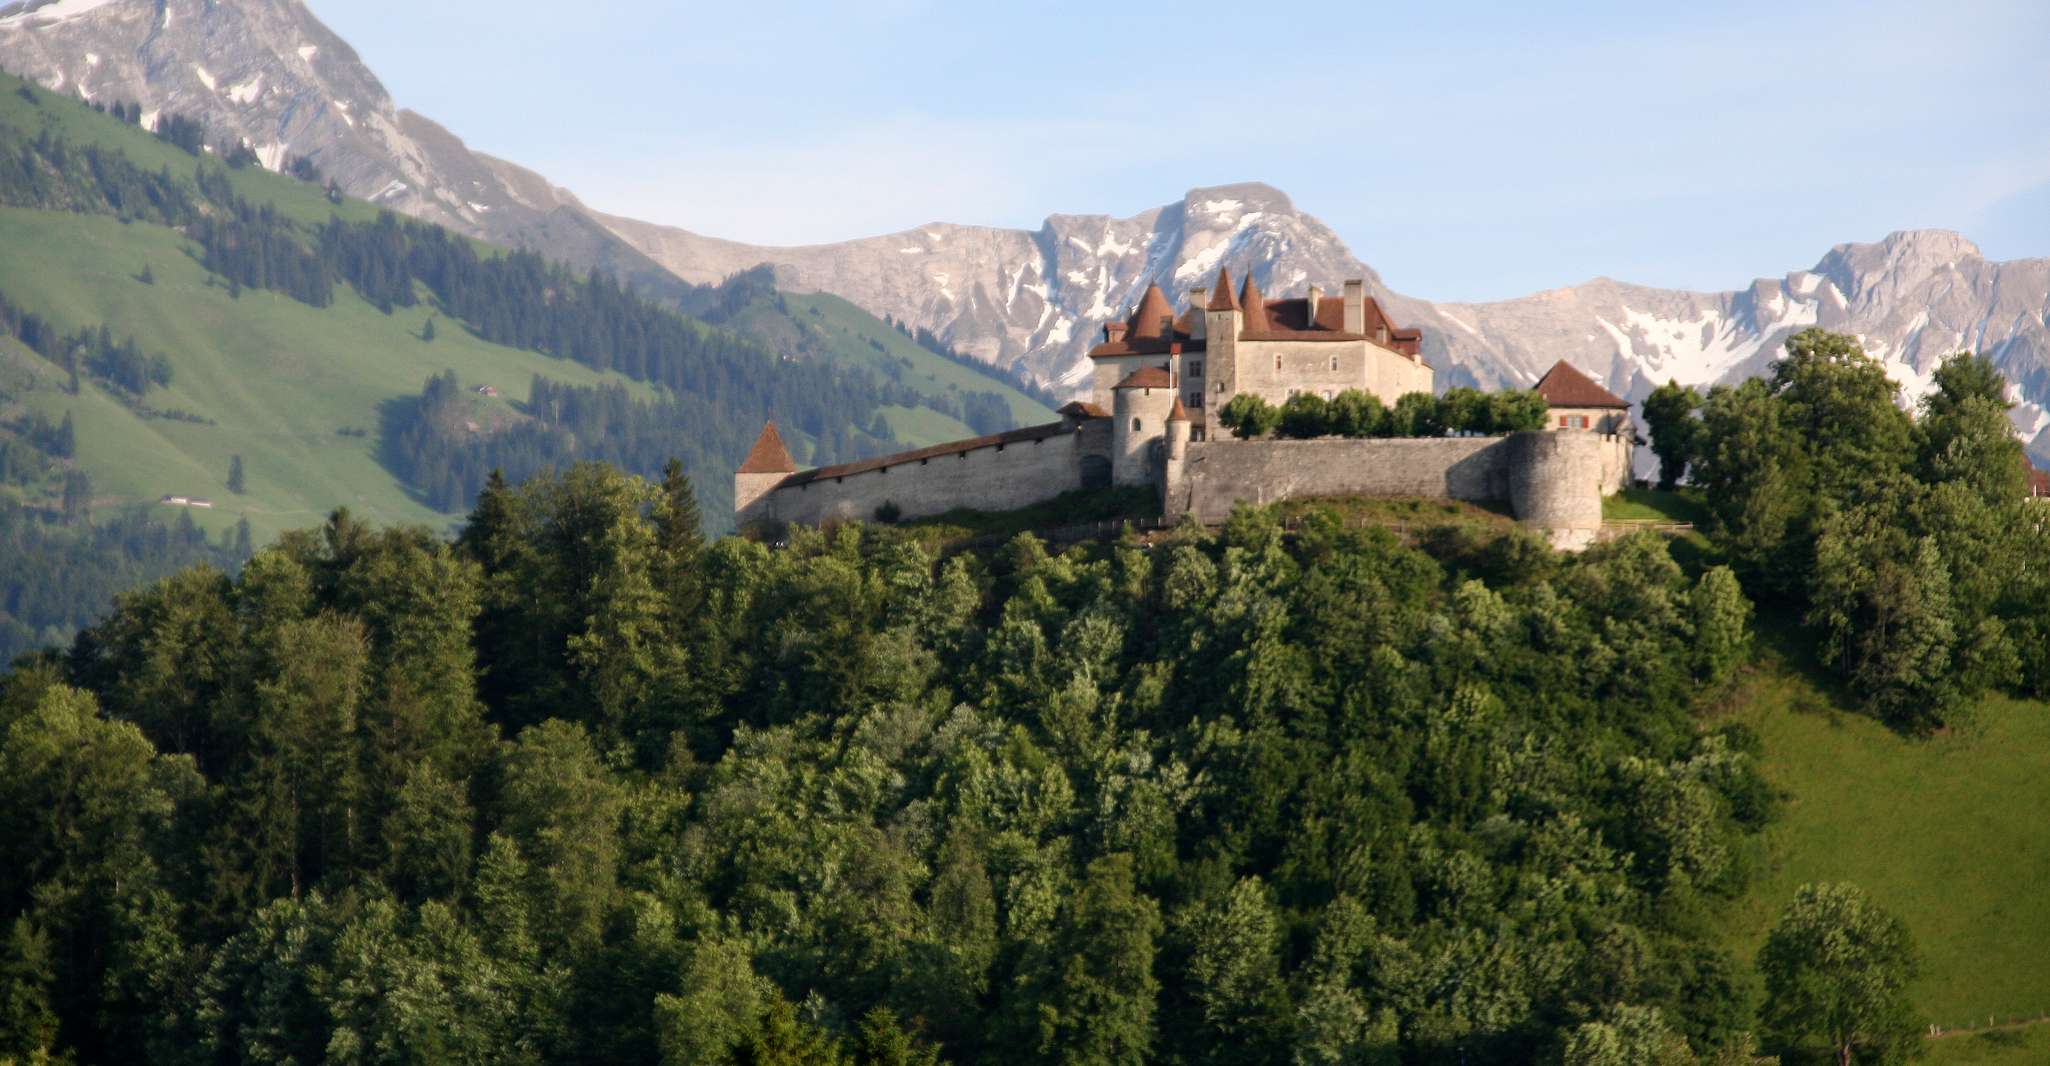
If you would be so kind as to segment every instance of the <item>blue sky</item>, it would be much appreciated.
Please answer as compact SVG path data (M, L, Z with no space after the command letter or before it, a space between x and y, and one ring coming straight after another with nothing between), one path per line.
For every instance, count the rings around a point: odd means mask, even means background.
M1959 229L1996 259L2050 254L2050 2L1303 5L1026 2L666 3L659 0L313 0L317 14L355 45L402 105L437 119L478 148L534 168L601 209L754 243L810 243L879 234L934 221L1036 227L1048 213L1130 214L1178 199L1188 187L1256 179L1277 186L1331 226L1397 290L1437 300L1506 298L1604 275L1654 285L1720 290L1811 265L1833 244L1920 226Z

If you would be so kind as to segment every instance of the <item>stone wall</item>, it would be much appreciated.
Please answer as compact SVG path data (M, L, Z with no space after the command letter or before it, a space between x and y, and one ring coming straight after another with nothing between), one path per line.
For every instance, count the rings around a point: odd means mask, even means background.
M1167 485L1164 505L1169 516L1192 512L1201 522L1221 522L1238 502L1263 504L1284 499L1326 496L1410 496L1508 502L1519 519L1549 531L1558 546L1577 549L1592 541L1601 524L1601 499L1619 490L1627 480L1633 448L1630 438L1586 433L1530 432L1501 437L1412 439L1226 440L1191 442L1177 482Z
M1327 438L1315 440L1211 440L1189 444L1180 486L1170 486L1167 508L1169 514L1193 513L1201 522L1221 522L1238 502L1261 504L1292 498L1352 495L1441 497L1473 501L1509 499L1502 444L1506 438L1362 439Z
M958 509L1005 511L1039 503L1082 486L1081 462L1089 439L1101 441L1105 435L1069 431L1037 440L986 446L773 489L739 516L742 524L779 523L820 524L828 521L871 520L885 503L894 504L904 518L928 516Z

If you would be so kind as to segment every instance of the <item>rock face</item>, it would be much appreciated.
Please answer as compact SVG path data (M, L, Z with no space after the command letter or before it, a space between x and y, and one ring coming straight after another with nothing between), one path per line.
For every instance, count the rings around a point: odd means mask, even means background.
M295 0L31 0L0 6L0 66L52 89L104 102L140 102L147 127L162 113L176 113L204 121L215 144L246 141L268 168L281 169L295 156L306 156L350 194L491 242L541 249L581 267L603 267L659 296L681 291L675 278L596 223L573 196L530 171L470 150L453 134L418 114L396 109L387 91L349 46Z
M1860 335L1914 395L1943 356L1965 347L1991 356L2020 388L2015 420L2047 466L2050 454L2050 258L1993 263L1956 233L1898 232L1877 243L1839 245L1811 268L1714 294L1656 289L1604 279L1497 303L1435 303L1391 291L1331 230L1270 186L1249 184L1191 190L1178 202L1128 218L1055 214L1033 231L935 223L889 236L807 247L759 247L593 212L537 174L470 150L439 125L395 107L375 76L297 0L33 0L0 7L0 65L54 89L205 118L219 139L244 138L271 167L306 154L351 193L492 241L537 249L580 266L608 269L658 298L765 263L774 265L780 287L837 293L869 311L931 330L960 349L1079 394L1089 384L1085 354L1105 322L1128 312L1149 283L1159 283L1178 303L1225 265L1274 296L1360 277L1396 322L1424 330L1424 353L1443 385L1527 385L1563 357L1633 401L1670 377L1692 385L1734 380L1763 370L1789 334L1812 324Z

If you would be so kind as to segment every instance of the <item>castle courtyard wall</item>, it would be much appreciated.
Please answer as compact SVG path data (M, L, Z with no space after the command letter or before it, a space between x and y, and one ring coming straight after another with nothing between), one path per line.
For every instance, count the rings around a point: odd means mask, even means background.
M1192 514L1203 523L1221 522L1236 504L1331 496L1411 496L1479 502L1508 502L1519 520L1549 531L1556 546L1575 549L1592 542L1601 527L1601 499L1626 485L1634 447L1629 437L1584 433L1529 432L1500 437L1407 439L1217 440L1189 443L1178 480L1165 486L1164 507L1168 515Z
M1170 486L1165 508L1171 516L1190 512L1206 523L1223 521L1237 503L1264 504L1286 499L1344 495L1433 497L1473 501L1508 500L1509 494L1503 438L1368 439L1327 438L1312 440L1210 440L1189 443L1180 486Z
M1036 504L1080 487L1085 443L1102 435L1068 432L1040 439L989 446L776 488L739 516L743 525L765 522L816 525L831 521L872 521L884 503L894 504L905 518L924 517L958 509L1005 511Z

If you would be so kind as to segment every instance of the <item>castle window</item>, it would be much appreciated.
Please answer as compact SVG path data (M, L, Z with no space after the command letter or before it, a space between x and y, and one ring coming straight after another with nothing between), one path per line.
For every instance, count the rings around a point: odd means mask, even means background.
M1215 384L1215 392L1221 396L1225 390L1225 382L1220 381Z
M1274 358L1274 369L1278 371L1282 370L1282 355L1276 354Z
M1561 415L1559 419L1559 428L1563 429L1570 428L1570 421L1569 416Z
M1136 433L1141 431L1142 425L1141 419L1135 417L1132 419L1131 428L1132 432Z
M1196 360L1189 363L1189 367L1187 376L1194 378L1199 378L1203 376L1203 364L1201 360Z
M1337 355L1333 355L1331 359L1331 369L1334 373L1339 370L1339 358Z

